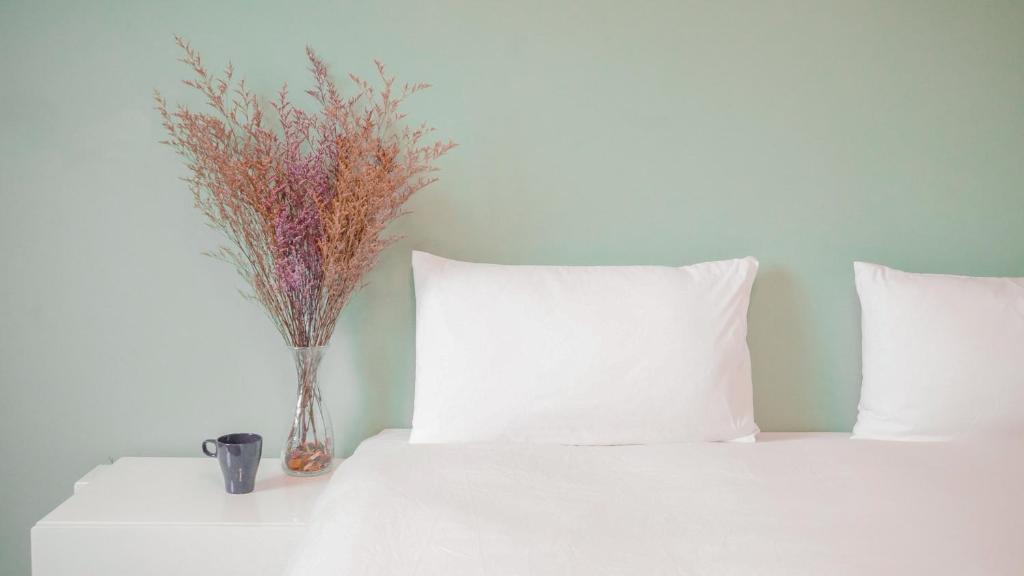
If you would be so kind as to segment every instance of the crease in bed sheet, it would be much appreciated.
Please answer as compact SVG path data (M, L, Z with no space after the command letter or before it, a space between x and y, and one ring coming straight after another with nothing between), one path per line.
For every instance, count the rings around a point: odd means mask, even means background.
M290 575L476 576L547 575L799 576L804 575L1024 575L1024 506L1019 491L1024 482L1024 437L985 442L916 444L850 440L847 434L762 434L756 444L702 443L604 447L515 444L409 445L407 430L387 430L363 443L336 473L322 497L307 537L293 560Z

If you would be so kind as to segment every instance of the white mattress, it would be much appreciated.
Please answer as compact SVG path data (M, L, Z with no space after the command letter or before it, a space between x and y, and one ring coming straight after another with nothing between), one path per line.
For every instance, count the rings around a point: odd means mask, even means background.
M293 560L293 575L503 576L508 575L766 575L1024 575L1024 442L1020 439L972 443L900 443L850 439L844 434L761 434L756 444L682 444L610 447L576 447L545 445L408 445L408 430L388 430L368 440L337 471L325 493L305 544Z

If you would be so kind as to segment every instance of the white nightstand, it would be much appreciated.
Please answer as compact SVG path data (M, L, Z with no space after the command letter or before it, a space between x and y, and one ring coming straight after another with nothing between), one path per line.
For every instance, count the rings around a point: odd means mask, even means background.
M110 465L97 466L74 485L74 494L34 526L31 535L33 576L98 575L237 575L279 575L302 535L315 501L328 482L330 474L312 478L293 478L284 474L277 459L262 459L254 492L243 495L226 495L217 461L206 458L122 458Z

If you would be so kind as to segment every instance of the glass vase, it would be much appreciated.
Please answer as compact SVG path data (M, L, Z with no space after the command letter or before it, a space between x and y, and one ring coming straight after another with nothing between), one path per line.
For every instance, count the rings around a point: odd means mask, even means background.
M287 474L295 476L315 476L329 471L332 463L334 442L332 425L329 414L323 405L321 392L318 383L318 372L322 358L326 350L326 345L315 347L291 347L296 367L297 379L297 396L293 420L283 445L281 457L282 467Z

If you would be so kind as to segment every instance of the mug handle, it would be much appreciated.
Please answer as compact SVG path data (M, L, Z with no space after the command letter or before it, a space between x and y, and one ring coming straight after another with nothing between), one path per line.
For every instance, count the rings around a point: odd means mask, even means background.
M209 457L217 457L217 441L213 439L208 439L203 441L202 446L202 450L205 455ZM211 443L213 444L213 448L212 452L208 450L207 445Z

